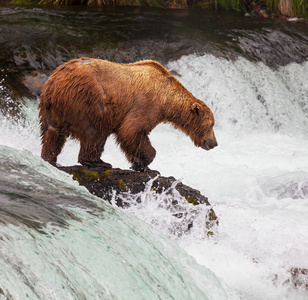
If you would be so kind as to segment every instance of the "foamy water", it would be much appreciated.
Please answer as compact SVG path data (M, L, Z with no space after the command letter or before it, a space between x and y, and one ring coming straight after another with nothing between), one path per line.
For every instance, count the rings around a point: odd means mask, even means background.
M308 116L308 83L307 79L308 63L292 64L273 70L261 63L252 63L242 58L234 62L207 55L200 57L191 55L171 63L166 67L179 73L178 78L184 86L213 110L216 120L215 131L219 146L208 152L195 147L188 137L168 125L160 125L151 133L150 138L158 154L150 167L160 171L163 176L173 176L199 190L208 197L220 221L218 231L212 239L204 238L197 225L190 234L178 238L162 226L171 214L166 211L156 212L150 198L126 211L151 224L173 239L202 265L212 270L217 277L222 279L240 299L307 299L308 293L302 285L296 288L292 285L290 268L308 268ZM39 134L37 118L36 105L29 104L27 111L27 120L25 124L14 124L3 118L0 122L1 134L0 145L6 145L16 149L29 151L36 156L40 156ZM129 165L111 137L107 143L102 159L117 167L128 168ZM62 165L76 164L79 147L76 141L68 141L58 161Z

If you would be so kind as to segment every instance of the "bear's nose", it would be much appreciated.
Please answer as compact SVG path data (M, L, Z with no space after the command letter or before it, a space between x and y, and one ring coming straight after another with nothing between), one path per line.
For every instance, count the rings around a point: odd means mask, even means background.
M207 139L209 140L205 140L204 143L205 149L208 150L215 148L217 145L218 147L218 144L215 138L214 140L212 139Z

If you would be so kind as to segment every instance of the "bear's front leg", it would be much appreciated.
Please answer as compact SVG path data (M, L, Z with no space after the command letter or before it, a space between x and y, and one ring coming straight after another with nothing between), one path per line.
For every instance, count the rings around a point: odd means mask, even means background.
M156 151L152 145L147 135L146 134L142 134L137 148L134 156L130 160L132 164L131 168L136 171L142 172L146 172L151 170L147 167L154 159L156 155Z

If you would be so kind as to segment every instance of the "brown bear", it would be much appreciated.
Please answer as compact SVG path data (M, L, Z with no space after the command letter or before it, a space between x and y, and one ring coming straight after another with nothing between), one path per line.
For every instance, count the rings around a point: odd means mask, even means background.
M213 130L214 118L212 111L201 101L197 99L178 82L162 65L154 61L143 61L127 64L119 64L100 59L86 58L78 58L70 61L58 67L44 85L39 104L39 112L42 148L41 157L54 166L68 136L80 140L80 150L77 162L87 166L102 166L110 168L110 164L104 162L100 159L107 137L114 133L117 141L135 171L145 171L153 160L157 152L152 146L148 136L152 129L162 122L169 123L186 133L191 138L195 145L206 150L214 148L217 144Z

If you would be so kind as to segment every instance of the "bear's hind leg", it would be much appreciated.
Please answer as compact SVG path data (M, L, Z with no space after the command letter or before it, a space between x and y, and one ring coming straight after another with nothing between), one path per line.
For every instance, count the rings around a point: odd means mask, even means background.
M83 165L89 167L101 167L108 168L108 169L112 168L112 165L101 160L101 156L104 149L105 144L107 137L103 137L101 136L99 137L80 141L80 150L78 158L78 162Z
M48 162L53 165L56 165L58 155L60 154L67 137L64 131L62 130L57 129L50 125L46 131L42 133L42 144L41 157Z

